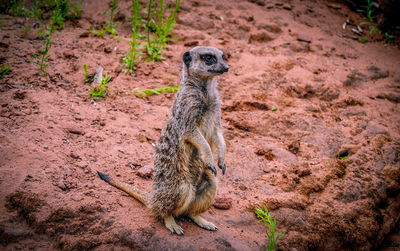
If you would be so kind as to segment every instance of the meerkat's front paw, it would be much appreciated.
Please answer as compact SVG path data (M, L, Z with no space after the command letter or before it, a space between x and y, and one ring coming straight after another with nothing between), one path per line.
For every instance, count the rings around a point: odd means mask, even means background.
M173 216L166 216L168 217L164 217L164 221L165 225L171 232L181 236L184 235L184 231L182 227L177 224L174 219Z
M226 170L226 164L224 163L220 163L222 164L218 164L219 168L222 170L222 174L224 175Z
M216 176L217 175L217 171L213 165L209 164L207 164L207 168L211 170L214 174Z
M211 231L215 231L219 229L213 224L214 223L209 222L203 218L199 216L190 216L191 219L199 226L203 228Z

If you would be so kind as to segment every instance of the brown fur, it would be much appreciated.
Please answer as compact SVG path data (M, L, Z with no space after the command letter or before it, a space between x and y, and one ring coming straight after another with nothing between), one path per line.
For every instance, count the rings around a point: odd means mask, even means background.
M99 172L100 177L112 185L128 193L149 207L155 214L163 217L166 227L176 234L183 235L183 230L175 221L173 216L186 215L192 219L198 225L209 230L217 230L215 225L203 219L198 215L212 207L215 198L217 183L212 149L216 147L218 151L218 165L225 173L225 146L220 119L220 107L221 103L217 89L217 81L216 76L228 71L223 52L213 47L206 47L198 46L183 54L183 64L181 88L172 107L172 113L163 130L156 148L154 159L153 192L150 196L131 186L114 180Z

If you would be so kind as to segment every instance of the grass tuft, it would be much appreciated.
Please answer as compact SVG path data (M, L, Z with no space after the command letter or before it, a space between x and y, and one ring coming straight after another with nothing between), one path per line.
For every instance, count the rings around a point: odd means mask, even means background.
M104 77L102 75L102 79L101 82L98 86L94 88L90 88L90 93L91 97L96 98L104 98L110 91L108 88L108 84L111 80L112 79L110 75L109 77L107 74L107 72Z
M280 238L286 233L284 232L280 233L276 232L276 216L272 217L266 206L264 206L264 210L257 208L255 209L256 217L260 219L259 221L265 223L267 227L266 231L265 231L268 238L267 245L267 249L265 250L270 251L277 250L281 247L276 247L276 244L279 239Z
M175 85L177 86L169 86L160 88L150 89L140 90L136 90L132 91L134 95L140 98L142 98L153 95L157 95L163 93L172 93L177 91L180 89L180 85Z
M1 66L0 69L0 78L3 78L10 70L11 69L9 65L7 64L5 64Z

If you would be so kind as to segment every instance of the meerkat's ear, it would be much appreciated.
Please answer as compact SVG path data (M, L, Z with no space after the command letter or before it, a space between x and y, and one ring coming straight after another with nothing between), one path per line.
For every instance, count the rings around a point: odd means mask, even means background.
M192 61L192 58L190 54L190 51L188 51L184 53L183 56L183 61L187 68L191 67L190 66L190 62Z

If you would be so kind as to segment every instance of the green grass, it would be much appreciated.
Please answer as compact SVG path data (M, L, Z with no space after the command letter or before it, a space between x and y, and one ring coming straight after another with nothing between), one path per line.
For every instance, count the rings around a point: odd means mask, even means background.
M88 83L93 81L94 75L90 75L88 74L87 65L85 64L83 64L84 71L83 76L84 74L84 79L85 83Z
M96 98L104 98L110 92L108 88L108 84L111 80L111 77L107 75L107 72L104 77L102 75L102 79L101 82L98 86L94 88L90 88L90 93L91 97Z
M359 40L358 41L362 43L366 43L368 41L366 37L361 37L357 39Z
M141 58L140 55L143 54L143 50L138 49L141 44L140 38L143 37L140 33L140 23L141 19L140 12L140 2L137 0L132 0L132 18L131 16L132 24L132 30L131 39L129 42L129 48L127 52L127 54L123 54L123 61L124 67L123 71L126 72L132 72L136 70L136 66L138 62Z
M279 248L280 247L276 247L277 242L285 233L286 232L278 233L276 229L276 216L272 217L267 207L264 206L264 210L257 208L255 209L256 217L260 219L259 221L265 223L267 227L266 231L265 231L268 238L266 251L267 250L268 251L278 250Z
M180 6L180 0L176 0L174 5L168 5L164 6L164 0L159 0L158 5L153 6L153 0L149 0L147 11L146 25L145 27L147 36L145 37L147 38L145 46L148 57L145 61L160 61L163 59L162 54L166 47L168 42L172 40L177 38L170 37L172 31L175 25L176 21L176 15ZM152 35L151 36L151 31L154 31Z
M9 65L7 64L5 64L1 66L0 69L0 78L3 78L10 70L11 69Z
M157 95L163 93L170 93L178 91L180 89L180 85L175 85L177 86L169 86L160 88L150 89L140 90L136 90L132 91L134 95L140 98L143 98L152 95Z
M340 152L337 153L337 158L341 159L339 160L344 160L348 159L348 155L346 154L344 154Z
M114 18L116 10L118 9L118 5L117 0L111 0L109 3L110 9L109 16L109 20L104 26L104 30L113 36L115 36L117 33L117 26L114 22Z

